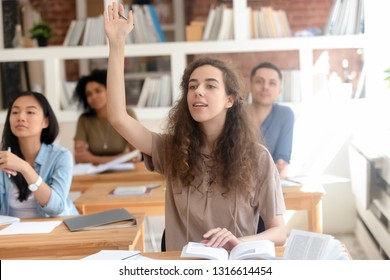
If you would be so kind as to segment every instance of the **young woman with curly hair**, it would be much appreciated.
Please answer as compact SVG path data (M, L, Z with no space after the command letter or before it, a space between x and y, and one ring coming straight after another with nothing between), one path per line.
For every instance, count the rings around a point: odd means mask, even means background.
M283 217L285 206L278 172L268 151L260 142L257 132L250 123L243 102L243 92L240 79L223 61L207 58L201 58L190 64L184 72L181 84L182 95L174 105L169 115L167 131L161 134L152 132L126 113L124 87L124 54L125 38L133 28L132 12L128 12L128 21L120 17L124 12L123 6L114 2L105 13L105 31L109 41L108 77L107 81L108 101L107 105L109 121L126 140L144 153L146 164L150 170L154 170L166 176L166 209L165 213L166 250L181 250L189 241L202 242L208 246L225 248L229 250L241 242L250 240L267 239L272 241L277 245L283 245L286 239L286 232ZM265 223L265 231L257 234L257 225L260 214Z

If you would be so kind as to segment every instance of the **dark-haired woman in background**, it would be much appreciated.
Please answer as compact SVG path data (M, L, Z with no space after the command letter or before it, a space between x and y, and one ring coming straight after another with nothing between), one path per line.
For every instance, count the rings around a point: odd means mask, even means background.
M74 138L74 155L76 163L88 163L99 164L108 162L122 155L124 153L135 149L111 126L107 119L107 111L106 107L107 101L106 87L107 71L97 69L92 71L90 75L81 77L76 86L74 94L74 98L84 110L84 113L79 117L76 132ZM127 107L127 111L132 117L136 118L135 112L131 109ZM141 154L140 156L133 161L137 161L141 159Z
M0 153L0 167L2 171L0 177L0 215L16 216L21 218L40 217L48 217L64 215L76 215L78 212L68 196L72 179L73 161L71 152L63 147L53 144L59 132L59 126L55 115L46 98L40 93L28 91L20 94L11 104L8 110L2 137L2 149Z

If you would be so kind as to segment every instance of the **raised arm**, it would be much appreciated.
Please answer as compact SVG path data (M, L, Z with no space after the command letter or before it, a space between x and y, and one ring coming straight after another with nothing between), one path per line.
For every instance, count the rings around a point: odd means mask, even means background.
M109 53L107 73L107 100L108 120L119 133L132 145L147 155L151 155L152 145L152 135L150 131L144 127L141 123L130 116L126 110L124 74L124 57L125 39L133 28L133 16L132 11L129 11L127 21L119 15L124 15L124 9L122 4L114 3L110 4L104 13L105 21L105 32L107 36L109 44Z

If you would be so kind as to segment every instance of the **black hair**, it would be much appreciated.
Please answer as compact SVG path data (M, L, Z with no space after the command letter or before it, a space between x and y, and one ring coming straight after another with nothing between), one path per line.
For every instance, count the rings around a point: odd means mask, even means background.
M44 95L40 93L32 91L24 91L19 95L14 98L10 103L7 114L3 130L2 138L2 142L1 146L2 150L6 150L10 148L14 154L23 159L25 159L22 153L20 148L18 139L12 132L10 125L10 116L12 109L13 105L18 98L26 96L31 96L35 98L38 102L43 110L43 114L48 120L48 127L44 128L42 131L40 139L41 143L52 144L55 140L59 133L59 125L56 117L53 110L50 105L48 101ZM18 173L16 176L11 177L13 181L19 190L19 195L18 199L21 201L26 200L30 193L27 182L22 175Z
M82 76L79 80L75 88L75 90L73 94L73 100L74 100L78 102L80 107L82 106L84 110L84 112L88 115L95 115L96 113L94 109L90 106L87 100L86 89L86 85L90 82L96 82L107 87L107 70L103 69L95 69L89 74L91 75Z
M256 71L262 68L266 68L275 70L277 73L280 80L281 82L282 78L282 73L280 69L275 65L269 62L263 62L252 69L250 77L252 79L256 73Z

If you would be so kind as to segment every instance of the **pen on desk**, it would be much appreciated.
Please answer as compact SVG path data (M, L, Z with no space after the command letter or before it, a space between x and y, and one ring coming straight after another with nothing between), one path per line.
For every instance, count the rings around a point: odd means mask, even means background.
M11 152L11 147L9 147L7 148L8 152ZM8 172L8 178L12 177L11 176L10 172L9 174Z

